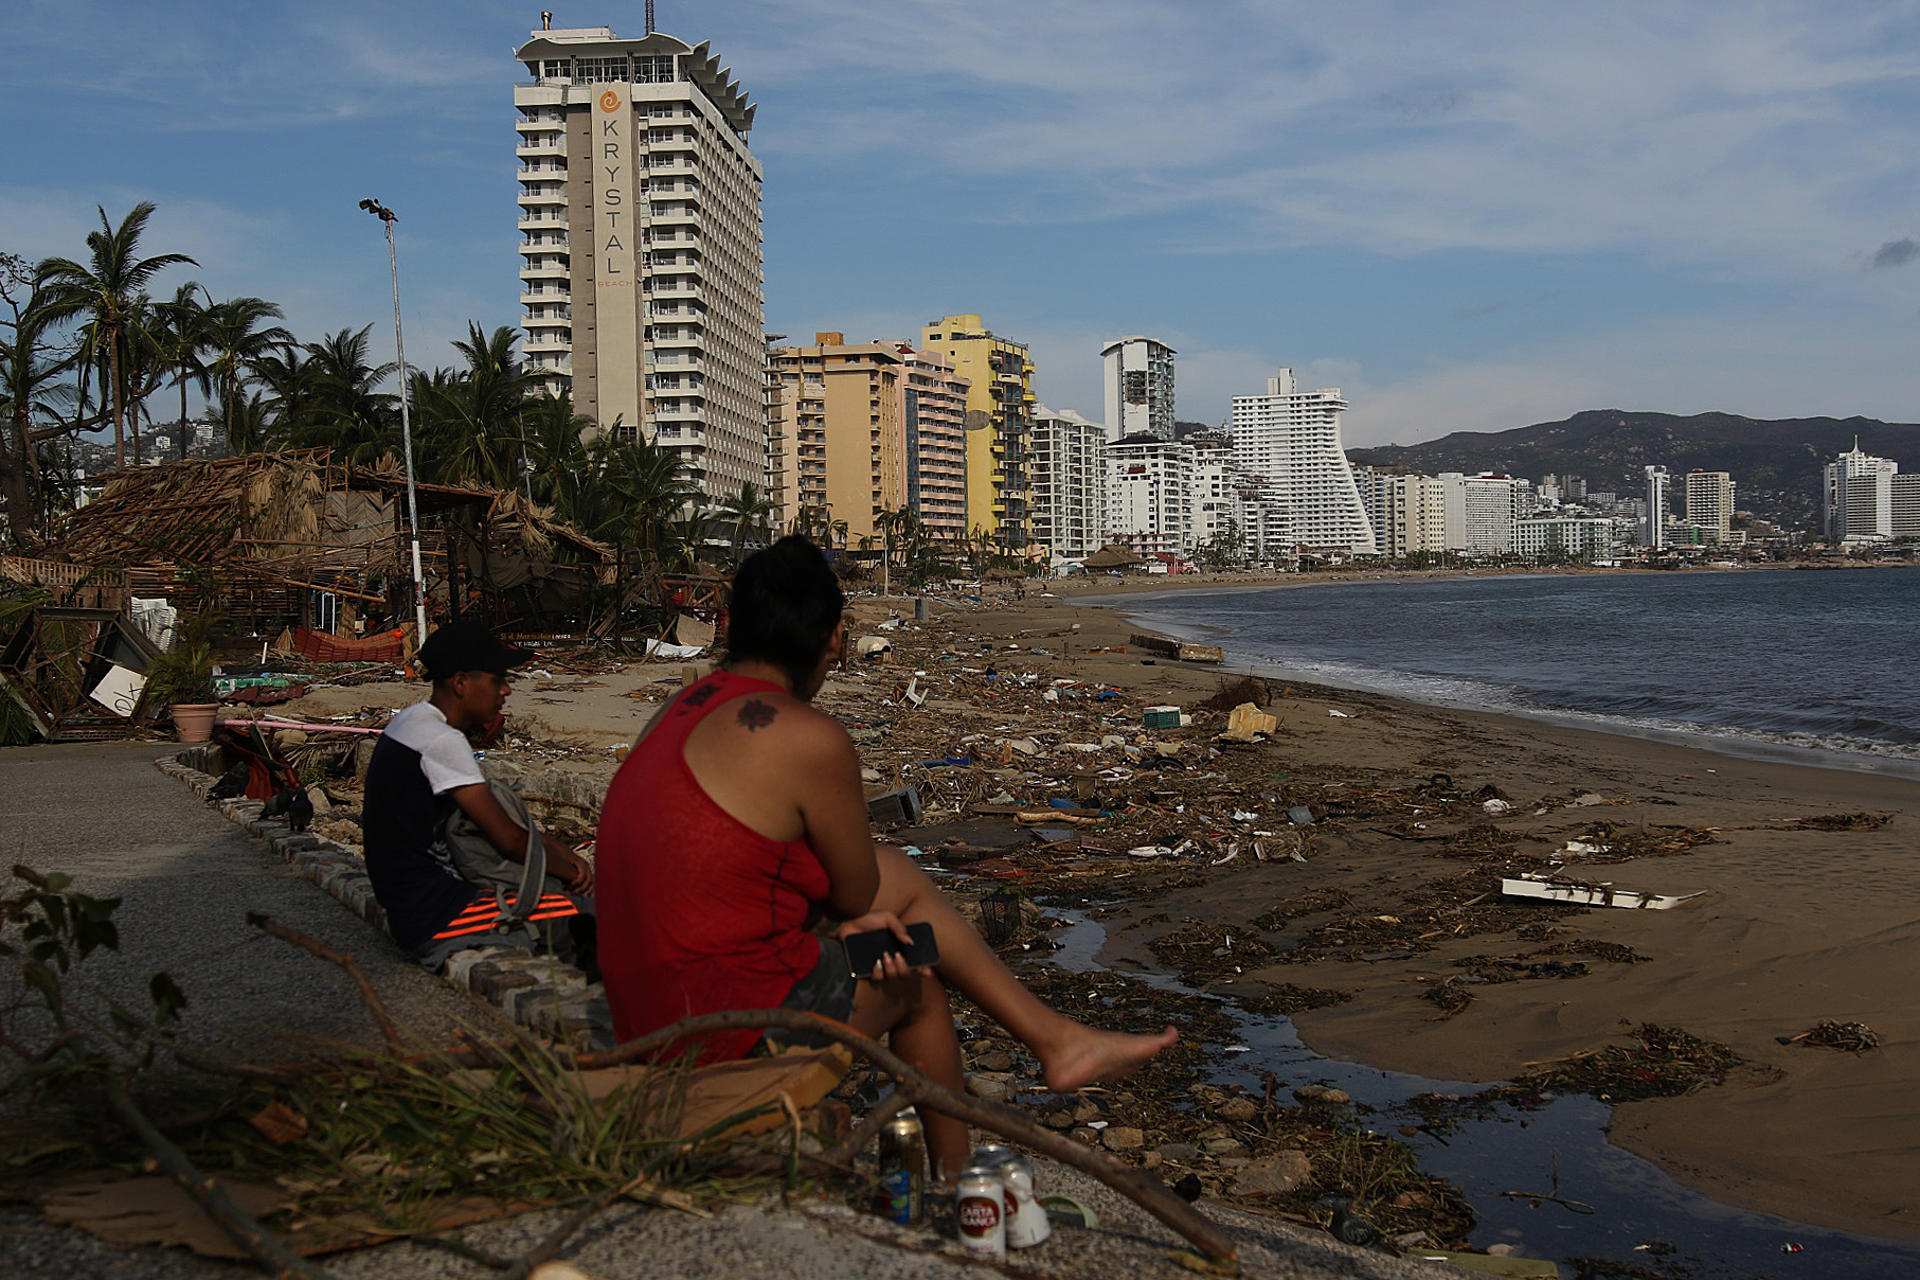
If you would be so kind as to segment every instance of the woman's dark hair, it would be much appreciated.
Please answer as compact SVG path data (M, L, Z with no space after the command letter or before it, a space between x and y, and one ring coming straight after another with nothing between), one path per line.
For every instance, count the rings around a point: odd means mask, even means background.
M728 661L757 660L774 664L789 676L797 690L805 683L825 652L845 608L845 598L837 578L820 547L795 534L749 556L738 568L732 584L726 645Z

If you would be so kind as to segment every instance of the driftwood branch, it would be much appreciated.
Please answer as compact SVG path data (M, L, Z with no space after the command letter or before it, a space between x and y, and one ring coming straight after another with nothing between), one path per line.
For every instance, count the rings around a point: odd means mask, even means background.
M401 1035L384 1002L354 958L331 948L302 932L274 921L270 916L259 912L248 912L247 922L264 932L341 967L356 983L389 1048L399 1050L405 1047Z
M1070 1138L1041 1127L1010 1106L960 1094L932 1080L879 1043L842 1024L816 1014L792 1010L774 1009L715 1013L691 1017L602 1053L582 1055L575 1061L580 1070L610 1067L648 1058L680 1041L722 1031L773 1027L818 1033L854 1050L897 1079L896 1093L908 1102L1016 1140L1068 1166L1081 1170L1134 1201L1215 1261L1232 1263L1238 1250L1217 1226L1155 1179Z
M897 1090L878 1103L845 1140L824 1156L826 1163L848 1167L856 1155L875 1139L892 1118L912 1104L902 1091Z
M173 1179L218 1226L278 1280L331 1280L330 1274L292 1252L236 1204L214 1180L194 1167L186 1155L157 1129L133 1101L119 1081L109 1078L106 1083L106 1099L116 1114L130 1127L152 1154L159 1168Z

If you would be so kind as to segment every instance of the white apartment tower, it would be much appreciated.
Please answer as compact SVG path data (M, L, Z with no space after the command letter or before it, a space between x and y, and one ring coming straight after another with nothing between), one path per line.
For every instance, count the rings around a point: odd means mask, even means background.
M1515 525L1531 510L1525 481L1499 473L1482 473L1471 477L1460 473L1442 473L1437 479L1442 488L1445 548L1472 556L1495 557L1515 553Z
M1857 437L1853 449L1841 454L1824 468L1823 514L1828 540L1842 542L1849 538L1870 540L1893 537L1893 490L1899 471L1898 462L1866 453L1859 448Z
M1105 411L1109 442L1144 434L1166 442L1175 439L1174 349L1154 339L1136 335L1115 340L1102 347Z
M1730 538L1734 498L1734 485L1729 473L1694 470L1686 475L1685 506L1687 523L1709 532L1716 544L1725 544Z
M1340 439L1340 418L1347 406L1337 387L1301 392L1289 367L1268 381L1267 394L1233 397L1230 429L1234 443L1234 461L1241 470L1269 479L1274 496L1290 514L1293 535L1303 546L1359 554L1376 554L1376 543Z
M709 50L654 31L638 39L618 39L609 27L538 30L514 53L532 79L516 84L523 302L527 365L549 392L571 389L574 407L602 430L637 435L681 454L702 494L712 501L764 480L765 440L761 168L746 142L756 107Z
M1670 488L1670 474L1666 466L1649 466L1644 467L1646 510L1642 542L1647 549L1662 549L1668 546L1666 527Z
M1047 548L1053 560L1080 560L1102 549L1107 525L1104 462L1107 428L1071 410L1056 413L1042 405L1035 410L1029 469L1032 495L1030 509L1033 541Z
M1183 554L1192 548L1192 450L1184 444L1142 436L1105 446L1107 541L1117 542L1140 554Z

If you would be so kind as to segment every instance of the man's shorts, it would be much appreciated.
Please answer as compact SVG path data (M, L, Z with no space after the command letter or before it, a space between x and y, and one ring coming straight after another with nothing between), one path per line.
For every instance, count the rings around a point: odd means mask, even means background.
M852 975L845 945L834 937L820 937L820 957L813 970L797 981L779 1007L783 1009L812 1012L845 1023L853 1010L856 980ZM790 1048L822 1048L836 1042L818 1032L768 1028L755 1047L755 1052L778 1051Z

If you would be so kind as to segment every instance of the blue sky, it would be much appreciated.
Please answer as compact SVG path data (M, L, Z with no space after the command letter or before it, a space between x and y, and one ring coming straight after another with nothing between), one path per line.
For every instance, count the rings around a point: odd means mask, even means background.
M1179 416L1215 422L1282 364L1349 397L1348 444L1419 440L1457 429L1500 430L1594 408L1920 418L1920 7L1913 3L1736 4L1284 3L1273 0L705 0L658 0L660 29L715 48L761 105L752 143L765 164L767 327L793 335L906 336L945 312L972 312L1034 348L1042 400L1100 416L1099 345L1141 331L1177 347ZM371 194L398 210L410 360L442 363L469 320L518 322L511 50L538 21L539 6L467 0L316 4L1 0L0 99L13 123L0 176L0 250L78 255L99 203L116 219L140 198L159 203L148 246L191 253L215 295L259 294L281 302L301 336L385 319L390 302L378 226L354 206ZM557 24L642 29L642 5L549 2Z

